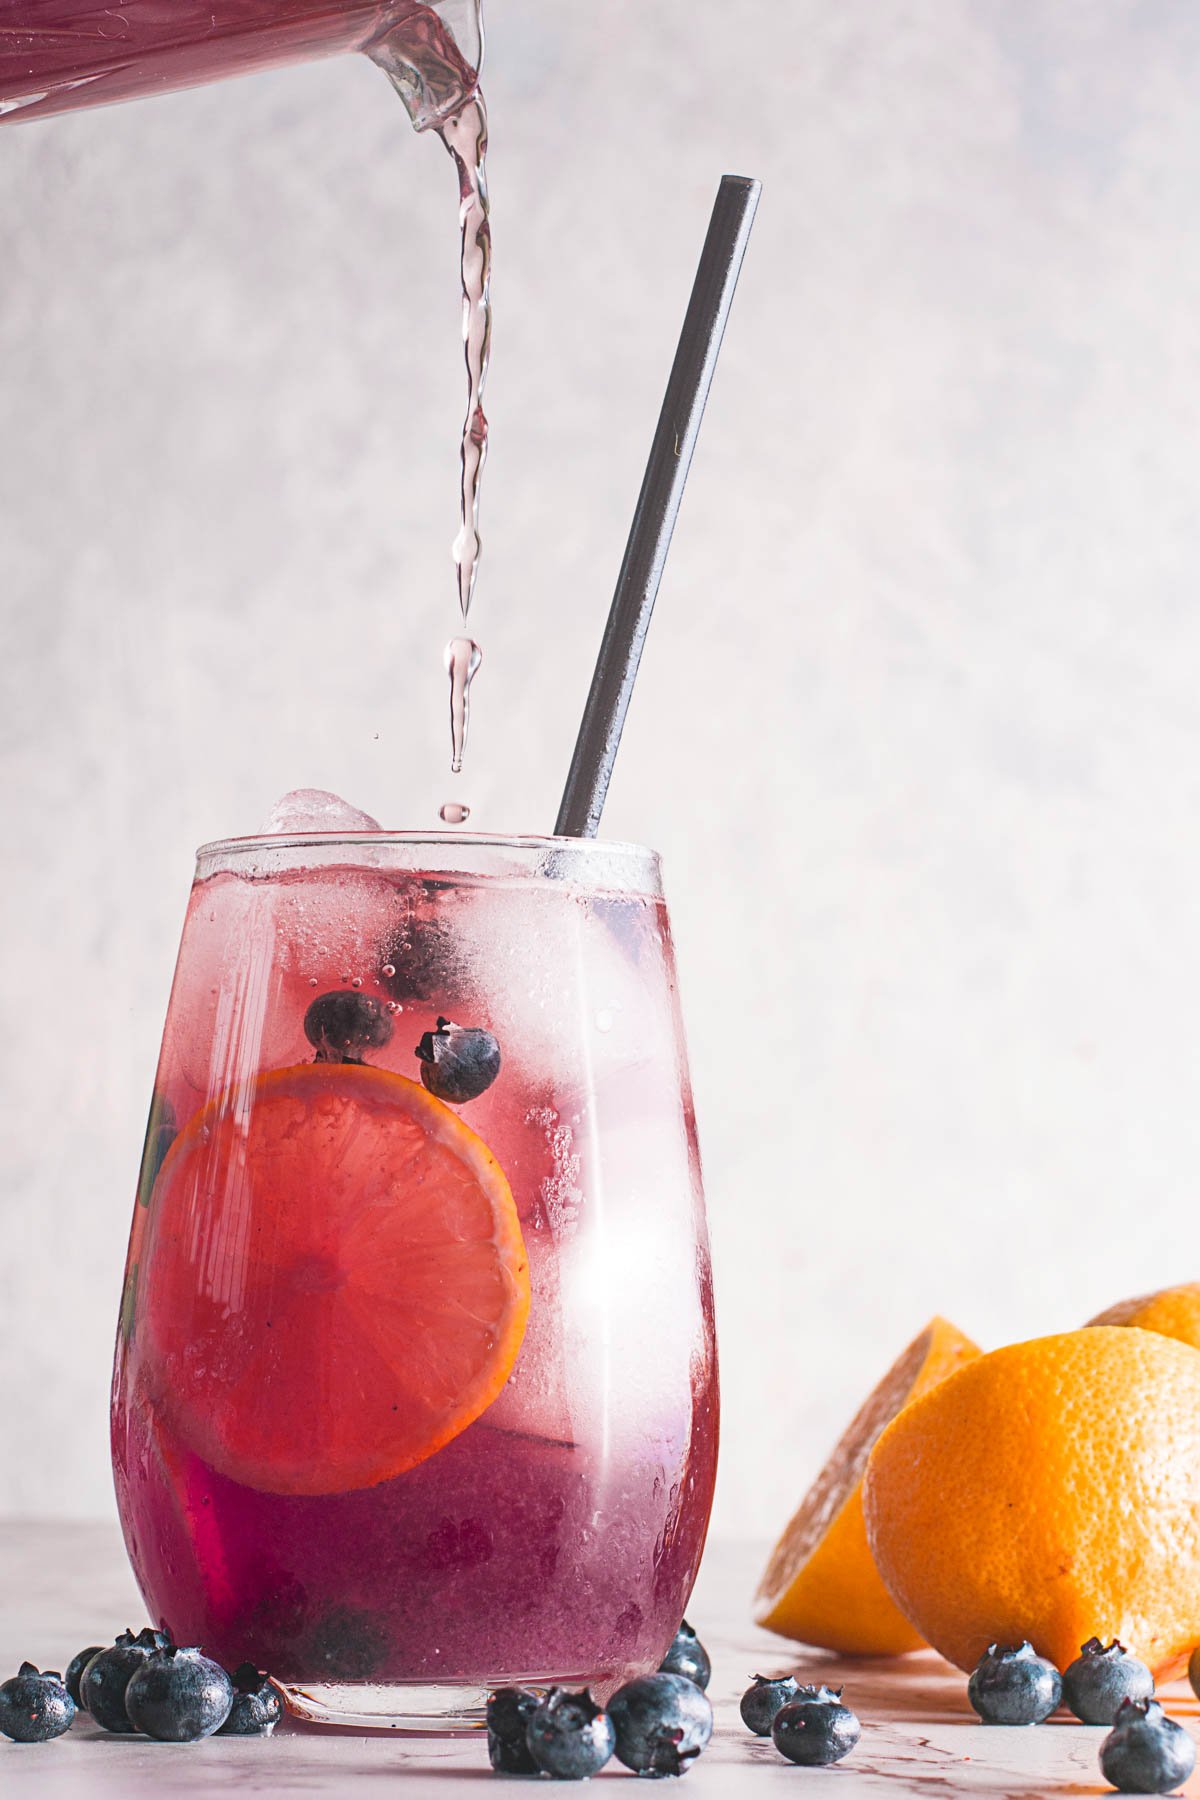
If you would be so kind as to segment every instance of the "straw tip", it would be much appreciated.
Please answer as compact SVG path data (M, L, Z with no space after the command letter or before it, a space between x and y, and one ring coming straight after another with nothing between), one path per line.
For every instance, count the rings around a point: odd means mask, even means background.
M741 176L728 173L722 176L721 187L733 187L746 192L761 193L761 181L756 178Z

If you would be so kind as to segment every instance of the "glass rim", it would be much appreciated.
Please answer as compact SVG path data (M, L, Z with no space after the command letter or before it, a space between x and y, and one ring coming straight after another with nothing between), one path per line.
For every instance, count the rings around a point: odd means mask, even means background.
M393 845L416 848L426 844L443 849L458 845L473 848L523 851L564 850L574 854L614 856L634 860L660 861L660 853L651 846L630 841L556 835L484 833L427 830L417 831L379 829L375 830L254 834L211 840L200 845L195 852L196 860L246 853L330 847L342 844L353 847Z

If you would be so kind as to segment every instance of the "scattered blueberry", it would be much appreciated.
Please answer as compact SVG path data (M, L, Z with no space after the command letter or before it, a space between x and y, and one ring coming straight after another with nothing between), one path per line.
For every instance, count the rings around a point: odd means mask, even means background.
M713 1728L712 1706L703 1692L696 1684L680 1674L659 1672L627 1682L609 1701L609 1711L616 1733L616 1754L619 1761L639 1775L675 1777L684 1773L690 1761L699 1756L708 1742Z
M597 1773L611 1758L615 1744L614 1724L608 1713L597 1706L588 1691L574 1692L554 1687L536 1706L527 1725L527 1746L536 1769L559 1779L583 1780Z
M33 1664L23 1661L16 1676L0 1684L0 1733L14 1741L28 1743L50 1741L68 1731L75 1715L76 1707L58 1671L39 1672Z
M1100 1748L1100 1768L1106 1780L1122 1793L1165 1794L1173 1791L1189 1778L1196 1764L1196 1751L1190 1735L1178 1724L1168 1719L1156 1700L1123 1700L1118 1710L1114 1727Z
M975 1711L985 1724L1013 1726L1039 1724L1054 1711L1062 1699L1063 1685L1061 1676L1053 1664L1038 1655L1027 1640L1019 1646L990 1646L972 1673L968 1685L968 1696Z
M68 1665L64 1677L64 1683L70 1696L77 1708L84 1709L84 1705L80 1691L81 1678L89 1662L95 1657L102 1653L106 1646L91 1646L74 1656Z
M702 1690L706 1690L712 1677L711 1661L701 1641L685 1619L681 1624L659 1668L659 1672L678 1674L690 1680Z
M217 1731L230 1714L234 1691L230 1678L220 1666L202 1655L199 1649L169 1647L146 1658L130 1679L125 1695L125 1706L131 1726L150 1737L164 1742L189 1742L204 1738Z
M317 1051L316 1062L362 1062L364 1051L382 1048L389 1042L393 1031L392 1019L382 1004L372 996L353 990L333 990L319 996L308 1006L304 1019L304 1034Z
M1073 1714L1084 1723L1095 1725L1112 1725L1122 1701L1151 1699L1155 1691L1154 1679L1148 1667L1132 1655L1115 1639L1106 1647L1099 1638L1094 1637L1082 1646L1081 1654L1066 1670L1062 1679L1062 1699Z
M790 1676L771 1678L755 1674L751 1685L742 1696L740 1704L741 1717L746 1725L755 1735L766 1737L770 1735L773 1721L781 1707L796 1699L800 1692L797 1682Z
M852 1710L835 1698L800 1698L783 1706L776 1714L771 1729L773 1742L782 1755L793 1763L810 1766L822 1766L838 1762L853 1750L861 1734L860 1722ZM819 1688L818 1694L830 1694L832 1690Z
M460 1026L439 1016L436 1031L424 1033L415 1052L421 1063L421 1079L425 1087L438 1098L454 1104L463 1104L480 1096L495 1080L502 1064L499 1042L491 1032L481 1028Z
M761 1737L770 1737L774 1718L784 1705L802 1701L815 1703L834 1704L839 1703L842 1690L824 1686L803 1686L790 1676L771 1678L756 1674L752 1685L742 1696L740 1710L743 1721L752 1732Z
M147 1628L135 1636L129 1630L121 1634L113 1646L101 1652L88 1663L80 1680L82 1704L99 1726L112 1733L131 1733L136 1729L128 1717L125 1706L125 1693L131 1678L148 1658L167 1648L171 1640L165 1633Z
M278 1691L267 1677L251 1662L240 1664L232 1674L233 1692L232 1704L227 1718L217 1729L221 1735L270 1735L283 1714L283 1703Z
M496 1772L512 1774L537 1774L539 1769L530 1752L527 1740L528 1729L541 1697L527 1689L506 1686L489 1694L486 1710L488 1749L491 1766Z

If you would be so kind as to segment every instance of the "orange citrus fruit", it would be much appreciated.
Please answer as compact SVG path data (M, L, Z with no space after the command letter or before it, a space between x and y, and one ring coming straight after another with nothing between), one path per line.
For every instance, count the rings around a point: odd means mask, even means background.
M885 1426L904 1406L979 1353L978 1347L946 1320L936 1316L882 1379L853 1420L776 1546L761 1582L755 1605L755 1621L784 1636L849 1654L893 1656L921 1648L924 1641L891 1600L876 1569L867 1541L860 1486L870 1449Z
M1088 1326L1132 1326L1161 1333L1200 1349L1200 1282L1182 1284L1120 1302L1088 1321Z
M1065 1669L1089 1637L1118 1638L1158 1674L1173 1668L1200 1639L1200 1352L1152 1332L1101 1326L1018 1344L982 1356L908 1408L882 1433L870 1457L863 1491L868 1537L880 1572L897 1604L936 1649L964 1670L972 1668L989 1644L1031 1640L1038 1652Z
M421 1463L478 1417L504 1387L520 1347L530 1306L528 1263L509 1183L484 1143L444 1104L405 1077L365 1066L314 1063L271 1073L223 1095L193 1118L172 1145L154 1187L141 1257L133 1351L144 1392L185 1441L218 1471L256 1489L287 1494L324 1494L372 1485Z

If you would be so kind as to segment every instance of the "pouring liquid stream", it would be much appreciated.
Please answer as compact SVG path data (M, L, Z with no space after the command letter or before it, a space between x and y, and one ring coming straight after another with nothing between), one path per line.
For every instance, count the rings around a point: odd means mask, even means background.
M480 484L487 453L488 427L482 401L490 354L491 322L491 237L486 176L487 118L483 97L476 93L439 133L457 168L460 198L462 322L468 393L460 456L460 528L452 549L461 618L466 621L474 594L480 556L479 509ZM468 636L453 636L445 650L445 664L451 679L451 772L461 773L469 716L468 690L481 660L480 647ZM439 811L444 822L465 823L470 808L449 801Z

